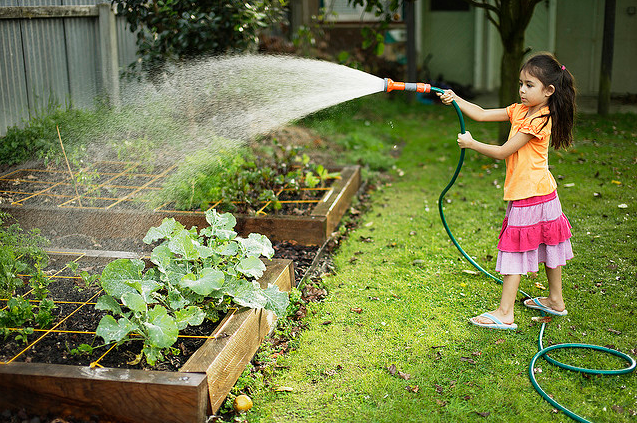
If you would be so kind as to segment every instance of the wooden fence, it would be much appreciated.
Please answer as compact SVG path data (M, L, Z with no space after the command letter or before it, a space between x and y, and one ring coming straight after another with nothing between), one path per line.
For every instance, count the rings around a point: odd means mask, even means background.
M45 111L53 104L68 105L79 108L92 108L99 97L117 104L120 95L119 76L121 70L137 59L136 54L135 35L128 30L125 20L115 15L110 3L97 3L105 0L3 0L0 9L0 136L5 134L8 127L22 126L25 120Z

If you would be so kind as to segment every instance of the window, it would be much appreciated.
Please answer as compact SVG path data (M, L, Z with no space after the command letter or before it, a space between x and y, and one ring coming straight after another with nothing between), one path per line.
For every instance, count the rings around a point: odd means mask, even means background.
M469 4L463 0L431 0L430 7L430 11L469 11Z

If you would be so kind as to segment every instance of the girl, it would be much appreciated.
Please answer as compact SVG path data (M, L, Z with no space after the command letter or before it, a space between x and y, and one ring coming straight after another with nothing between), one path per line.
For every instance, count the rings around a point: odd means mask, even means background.
M521 68L519 93L521 104L513 104L505 108L484 109L459 97L451 89L438 94L444 104L449 105L455 100L462 112L477 121L511 121L511 128L508 140L502 145L486 144L475 140L468 131L458 135L458 145L462 148L468 148L495 159L504 159L506 163L506 176L504 186L504 199L509 201L499 238L496 270L504 276L500 306L494 311L471 318L470 322L477 326L500 329L517 329L514 319L514 303L522 273L537 272L539 263L544 262L549 286L549 297L529 299L524 304L528 307L561 316L568 314L562 296L561 266L573 257L570 241L570 225L562 210L556 191L557 184L548 168L548 155L549 139L552 147L556 149L568 147L572 142L572 134L575 105L574 79L571 73L550 54L539 54L529 59Z

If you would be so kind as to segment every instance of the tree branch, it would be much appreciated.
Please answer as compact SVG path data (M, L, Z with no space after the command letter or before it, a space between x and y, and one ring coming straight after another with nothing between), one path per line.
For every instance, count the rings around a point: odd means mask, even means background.
M466 2L470 5L471 5L475 7L486 9L488 11L494 12L495 14L499 16L500 11L499 7L497 7L491 4L484 1L481 2L476 0L463 0Z

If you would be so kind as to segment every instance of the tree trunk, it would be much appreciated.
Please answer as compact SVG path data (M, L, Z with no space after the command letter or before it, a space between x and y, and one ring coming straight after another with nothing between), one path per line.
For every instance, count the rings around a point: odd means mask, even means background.
M501 0L499 16L499 31L503 48L503 54L501 60L501 69L499 97L499 107L505 107L516 102L518 98L518 92L519 72L523 57L526 53L524 42L526 29L531 19L535 5L541 0ZM509 122L502 122L499 126L498 140L502 143L507 140L510 127Z
M504 50L501 60L501 85L499 91L499 107L505 107L518 101L519 83L519 71L524 54L523 45L523 35L510 43ZM502 122L499 127L498 139L502 142L506 141L510 128L510 122Z
M407 81L414 82L417 80L417 70L416 57L417 53L416 48L416 36L415 5L415 0L406 0L404 3L405 19L407 34L407 77ZM411 102L416 99L416 93L414 93L408 97Z
M615 24L616 0L605 0L603 35L600 80L598 96L598 114L603 115L607 115L610 109L612 64L614 52L614 38Z

